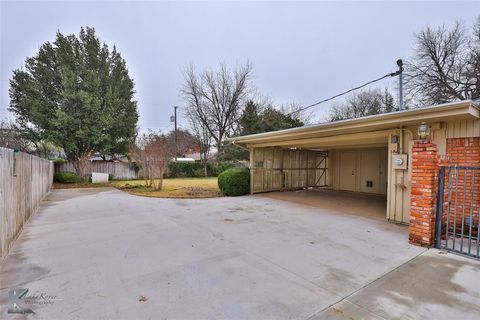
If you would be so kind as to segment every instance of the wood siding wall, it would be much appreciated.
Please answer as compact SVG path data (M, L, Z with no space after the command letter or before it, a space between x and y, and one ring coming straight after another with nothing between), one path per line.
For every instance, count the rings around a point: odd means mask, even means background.
M93 172L113 174L114 179L138 179L138 174L128 163L120 162L96 161L92 161L88 167L87 166L86 171L89 175ZM69 162L62 163L55 163L55 172L64 171L71 172L75 172L73 164Z
M304 150L294 150L278 148L256 148L251 151L251 193L274 191L302 189L303 188L324 186L328 184L328 159L326 153Z
M0 260L5 257L9 249L24 225L35 212L46 195L49 191L53 180L54 167L52 162L35 156L19 152L16 153L10 149L0 148Z
M480 120L476 119L471 119L467 120L462 120L452 121L446 122L446 138L459 138L476 137L480 136Z

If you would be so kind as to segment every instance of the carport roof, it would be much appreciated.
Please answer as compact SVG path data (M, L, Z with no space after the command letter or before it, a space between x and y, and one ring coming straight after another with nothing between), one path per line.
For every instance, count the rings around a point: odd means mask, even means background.
M393 129L408 126L417 125L424 121L430 123L452 120L479 119L480 114L477 101L466 100L466 101L455 102L432 106L423 108L399 111L334 122L327 122L295 128L264 133L234 137L227 139L227 141L240 144L253 145L261 143L269 143L280 141L333 136L348 134Z

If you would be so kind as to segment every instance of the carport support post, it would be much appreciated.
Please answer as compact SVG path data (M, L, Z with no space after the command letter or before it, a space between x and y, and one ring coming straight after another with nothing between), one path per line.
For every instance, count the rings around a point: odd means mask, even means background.
M412 162L411 195L410 214L409 237L410 243L423 246L432 246L434 242L435 228L435 219L438 176L438 169L437 148L435 144L430 141L416 140L413 145L412 154Z
M252 147L249 148L250 152L250 161L249 165L250 169L250 194L253 194L253 188L254 166L255 168L254 161L254 148Z

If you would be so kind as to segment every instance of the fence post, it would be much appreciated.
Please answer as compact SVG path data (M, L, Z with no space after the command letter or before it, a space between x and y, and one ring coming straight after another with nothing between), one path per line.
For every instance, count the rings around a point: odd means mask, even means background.
M436 236L435 247L438 249L442 248L441 247L442 223L443 211L444 192L445 172L445 166L442 166L440 170L438 184L437 204L436 209L436 225L435 223L436 231Z

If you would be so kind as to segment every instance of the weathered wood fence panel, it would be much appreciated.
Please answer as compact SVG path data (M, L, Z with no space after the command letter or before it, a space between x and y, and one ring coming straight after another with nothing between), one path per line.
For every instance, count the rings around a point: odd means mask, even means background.
M43 199L49 191L53 181L54 167L52 162L38 157L4 148L0 148L0 260L6 256L10 247L25 223L35 212Z
M127 163L122 162L100 161L91 161L86 168L86 173L90 174L93 172L113 174L114 179L138 179L138 173ZM71 162L65 162L61 163L55 163L55 172L64 171L71 172L75 172L75 168Z

